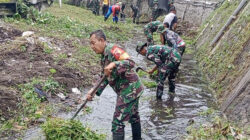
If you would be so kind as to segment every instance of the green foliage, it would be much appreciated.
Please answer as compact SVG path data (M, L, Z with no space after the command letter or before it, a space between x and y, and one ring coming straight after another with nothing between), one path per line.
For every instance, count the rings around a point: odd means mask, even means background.
M28 49L25 47L27 46L23 45L21 46L20 47L21 51L24 52Z
M139 77L144 77L148 75L149 74L141 70L140 70L136 73L138 73Z
M137 29L135 24L130 23L124 24L120 23L116 24L111 21L111 18L105 22L103 20L103 16L96 16L91 13L91 11L81 8L64 4L63 3L63 8L59 8L58 4L54 3L51 7L42 12L38 12L37 10L24 6L20 9L23 9L22 13L24 13L25 17L20 14L16 15L14 19L10 17L4 20L8 22L13 22L24 29L29 30L32 24L33 29L37 29L41 33L47 35L45 36L50 36L64 38L70 38L74 37L83 38L89 38L89 33L95 30L100 29L104 31L106 35L108 40L114 40L123 41L127 40L133 36L131 29ZM19 18L24 17L25 19Z
M51 78L45 81L44 81L40 79L34 78L30 83L22 84L24 85L19 85L19 89L21 92L23 96L22 96L24 100L22 104L21 104L23 111L24 116L33 116L36 111L38 110L41 103L44 99L43 98L39 98L37 94L34 90L34 86L36 85L40 85L42 86L42 90L47 93L55 93L56 90L65 90L59 84L57 81L55 81L52 79Z
M217 115L211 123L204 124L199 127L200 128L195 128L194 126L190 126L188 129L189 134L186 139L186 140L203 139L211 139L215 140L228 139L232 140L236 139L247 140L247 138L243 131L229 122L225 119L220 118Z
M35 23L44 24L48 24L52 22L54 18L55 17L50 14L45 12L45 13L40 12L35 8L31 6L32 7L27 6L25 2L26 1L20 0L18 0L17 3L17 9L18 13L15 14L14 17L15 18L19 20L22 18L25 18L28 23L37 22Z
M101 134L97 134L96 132L90 130L90 128L86 127L83 126L80 121L72 120L64 120L57 118L52 118L54 119L49 119L46 123L42 125L42 128L45 133L46 137L47 140L105 140L105 135Z
M142 80L142 82L144 85L145 86L148 88L152 88L157 87L157 83L154 81Z
M211 108L208 109L199 113L199 115L204 116L206 116L211 115L215 113L215 110Z
M92 113L92 108L88 106L86 106L86 108L85 106L83 110L84 114L86 114Z
M43 51L47 54L51 54L53 51L53 49L49 47L46 43L43 43L44 46Z
M23 84L24 85L19 85L19 89L21 92L25 101L24 102L23 104L22 102L23 113L26 115L32 116L36 111L38 109L40 102L41 104L42 99L38 97L37 93L34 92L34 85L38 84L41 82L37 79L33 79L31 83Z
M49 70L51 74L55 74L56 73L56 69L53 68L49 69Z
M50 93L54 94L56 90L62 88L57 81L54 81L54 80L50 78L44 82L44 85L42 89L46 92L50 92Z

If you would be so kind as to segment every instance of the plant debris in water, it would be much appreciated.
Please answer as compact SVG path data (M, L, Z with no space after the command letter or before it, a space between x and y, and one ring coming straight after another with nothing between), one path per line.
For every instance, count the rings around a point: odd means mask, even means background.
M105 140L105 137L107 137L103 134L98 134L87 127L84 127L80 121L74 120L65 120L58 118L52 118L50 119L42 125L42 128L45 133L46 137L47 140Z
M242 130L230 123L225 119L220 118L219 116L215 116L213 121L211 122L213 123L202 124L200 127L196 128L193 126L191 126L188 128L189 136L187 136L186 140L207 139L216 140L247 140L247 136L245 135L243 130Z
M145 86L149 88L152 88L157 87L157 83L154 81L150 81L142 80L142 82L144 85Z

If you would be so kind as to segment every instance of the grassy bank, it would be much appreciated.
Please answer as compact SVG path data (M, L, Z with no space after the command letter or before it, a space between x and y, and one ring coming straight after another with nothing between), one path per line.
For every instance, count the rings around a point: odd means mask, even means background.
M8 34L13 31L8 30L14 28L19 31L32 31L35 33L28 37L22 37L19 35L7 38L7 40L0 43L1 60L11 65L2 65L5 67L0 73L5 73L2 77L3 86L0 86L0 91L5 91L3 96L11 97L15 93L15 102L4 102L0 112L1 115L0 122L1 137L13 137L17 133L24 132L31 124L39 126L41 122L37 120L50 118L50 116L55 115L58 109L67 108L69 105L60 101L56 94L61 93L76 102L80 97L71 94L71 88L76 87L80 89L91 85L93 81L93 77L101 71L99 64L99 56L92 51L89 45L89 33L95 30L100 29L104 30L107 37L108 41L121 43L134 36L133 31L138 29L132 22L114 24L111 18L105 23L102 16L96 16L90 11L77 7L63 4L61 9L56 2L53 6L40 13L35 11L26 18L20 18L19 14L12 18L4 18L6 29L0 29ZM51 95L50 99L54 102L47 101L39 97L34 88L38 83L41 87L41 90ZM89 134L98 140L100 136ZM13 106L14 111L7 108ZM87 130L90 128L81 128L81 130ZM90 131L85 132L90 133Z
M215 11L214 11L201 28L200 31L204 30L205 27L207 27L196 43L197 53L196 57L203 71L207 75L211 82L211 87L216 91L218 99L222 99L223 94L233 81L238 77L243 74L245 70L249 63L247 65L249 55L243 50L246 48L246 44L249 39L250 34L249 25L250 20L249 15L249 10L245 10L241 13L239 15L234 23L230 25L230 29L228 29L222 39L218 42L216 46L210 46L210 44L216 35L226 22L238 5L240 1L225 1L221 7ZM241 59L244 61L239 61Z

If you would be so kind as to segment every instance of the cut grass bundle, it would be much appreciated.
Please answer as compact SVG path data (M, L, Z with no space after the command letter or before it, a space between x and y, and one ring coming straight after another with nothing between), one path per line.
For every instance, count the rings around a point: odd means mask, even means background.
M45 133L46 137L47 140L105 140L105 137L107 137L103 134L98 134L87 127L84 127L80 121L74 120L65 120L58 118L52 118L50 119L42 125L42 128Z

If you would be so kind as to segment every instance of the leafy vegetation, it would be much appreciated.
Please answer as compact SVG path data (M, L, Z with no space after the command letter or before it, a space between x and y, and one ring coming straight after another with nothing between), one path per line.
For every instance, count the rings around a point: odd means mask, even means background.
M45 133L47 140L53 140L57 139L64 140L81 140L105 140L105 135L101 134L97 134L96 132L90 130L90 128L86 127L84 127L80 121L72 120L65 120L57 118L52 118L42 125L42 128Z
M211 123L207 123L202 125L197 128L193 126L190 126L188 129L189 134L186 139L188 140L203 139L224 140L223 139L235 140L233 139L247 140L247 137L241 129L230 123L225 119L223 119L218 116L216 116Z
M7 133L13 131L20 131L28 128L28 124L31 122L35 122L37 119L42 118L46 118L51 115L54 110L52 106L50 104L46 104L42 103L45 99L45 97L41 97L34 91L34 87L38 85L42 85L42 90L48 93L52 93L56 90L59 89L63 90L63 88L55 81L53 79L43 80L37 78L33 78L31 82L24 84L18 86L19 89L22 95L22 98L20 104L19 102L19 107L21 111L20 115L15 118L9 120L2 124L0 127L1 132L5 132Z
M244 50L245 44L249 38L245 37L250 35L250 32L247 27L247 23L249 23L249 12L246 10L239 14L236 20L231 24L229 29L225 31L224 37L218 42L216 46L210 46L210 44L213 39L237 7L240 1L225 1L222 6L215 11L211 16L216 16L209 23L206 30L200 38L204 40L200 42L198 39L197 46L197 52L196 57L199 62L199 64L204 73L206 73L208 77L211 82L210 86L216 91L218 97L224 97L221 94L225 92L230 86L231 82L240 75L241 75L245 68L248 62L242 63L238 62L238 60L247 60L247 54ZM202 31L205 26L201 27Z
M142 80L142 82L144 85L145 86L149 88L152 88L157 87L157 83L154 81Z
M113 23L110 19L105 22L102 16L95 16L89 11L79 7L75 7L70 5L64 4L61 6L64 8L59 8L59 5L56 3L51 7L45 10L45 12L40 12L32 8L26 7L23 3L18 7L22 7L23 10L13 18L5 18L5 21L12 23L15 23L16 26L22 27L22 29L27 30L33 29L34 30L39 30L40 33L55 37L64 38L72 38L76 37L81 38L89 38L89 33L95 30L100 29L104 30L106 34L108 39L113 40L124 41L133 36L131 29L136 29L135 25L131 23L123 24L117 24ZM22 17L21 15L27 15L24 20Z

